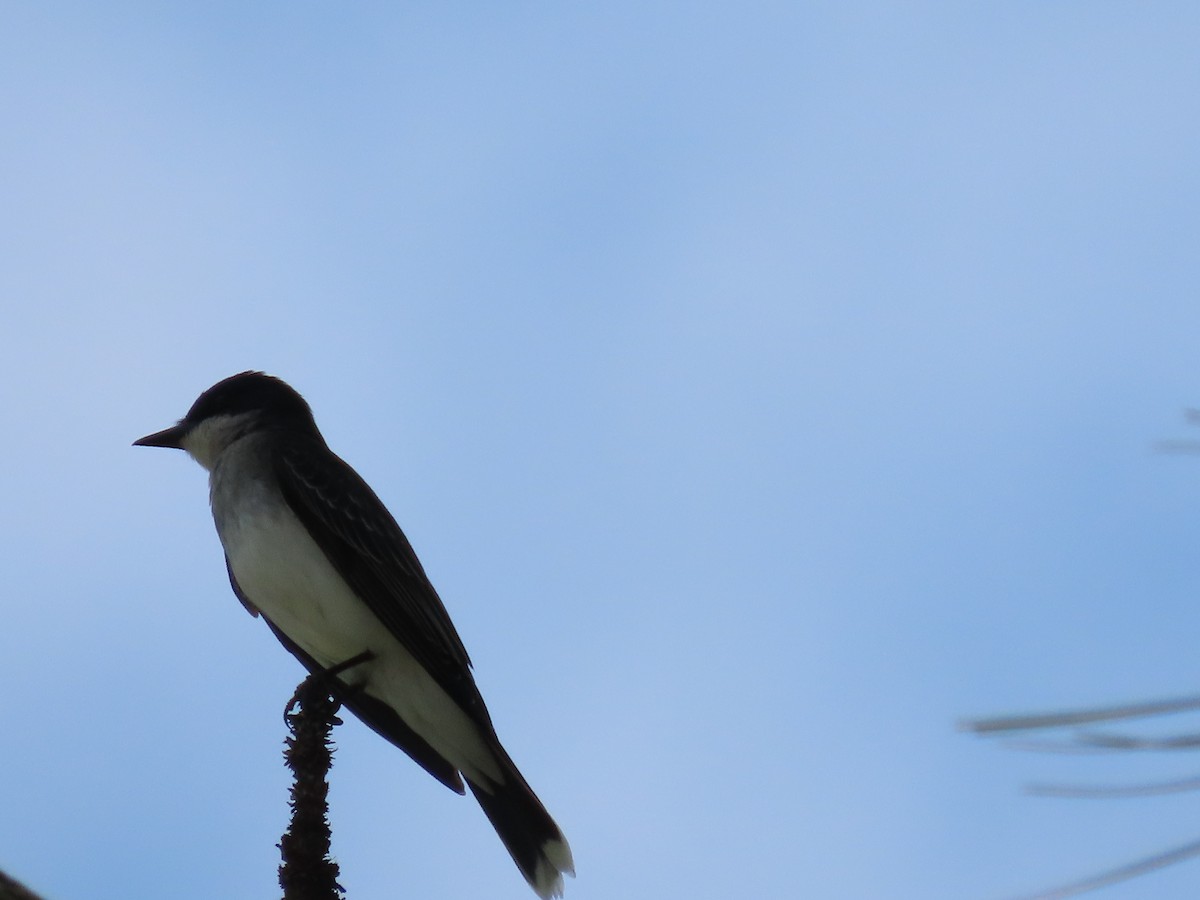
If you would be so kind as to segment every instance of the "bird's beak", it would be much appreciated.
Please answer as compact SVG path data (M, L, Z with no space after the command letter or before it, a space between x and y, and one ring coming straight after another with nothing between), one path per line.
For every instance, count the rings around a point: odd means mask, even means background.
M182 449L182 441L189 429L188 425L182 422L163 430L143 437L133 442L133 446L143 446Z

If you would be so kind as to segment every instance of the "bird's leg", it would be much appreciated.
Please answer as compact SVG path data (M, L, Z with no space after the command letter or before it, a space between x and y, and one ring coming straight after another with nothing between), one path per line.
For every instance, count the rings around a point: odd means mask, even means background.
M376 657L372 650L364 650L364 651L348 659L327 668L316 674L316 677L329 678L333 678L350 669L356 666L371 661Z
M354 656L334 665L312 672L299 686L285 709L285 721L290 721L297 705L311 704L318 695L326 697L332 694L338 701L338 706L345 698L362 690L362 684L348 684L340 680L338 676L354 667L373 660L376 656L372 651L366 650Z

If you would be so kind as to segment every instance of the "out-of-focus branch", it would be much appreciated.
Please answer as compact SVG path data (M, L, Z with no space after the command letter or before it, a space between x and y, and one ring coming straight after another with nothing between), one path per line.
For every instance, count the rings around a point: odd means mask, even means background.
M0 900L42 900L42 898L2 872L0 872Z

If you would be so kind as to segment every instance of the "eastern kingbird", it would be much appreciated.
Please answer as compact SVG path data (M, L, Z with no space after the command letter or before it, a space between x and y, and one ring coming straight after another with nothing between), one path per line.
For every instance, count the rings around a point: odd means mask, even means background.
M501 745L471 671L470 659L443 605L400 527L367 483L328 447L304 398L282 380L254 371L226 378L203 393L176 425L135 441L134 445L183 449L209 472L211 507L233 591L252 616L261 615L277 638L309 671L317 674L366 652L370 658L338 675L334 690L347 708L451 790L463 795L466 782L532 889L544 900L562 895L564 873L575 874L567 840Z

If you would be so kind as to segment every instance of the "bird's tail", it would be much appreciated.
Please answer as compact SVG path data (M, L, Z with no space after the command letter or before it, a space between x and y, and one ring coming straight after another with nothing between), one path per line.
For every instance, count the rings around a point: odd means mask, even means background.
M468 785L518 867L537 895L544 900L563 895L563 873L574 876L574 864L570 848L563 834L502 747L496 745L495 754L504 777L503 783L496 784L485 778L480 784L466 778Z

